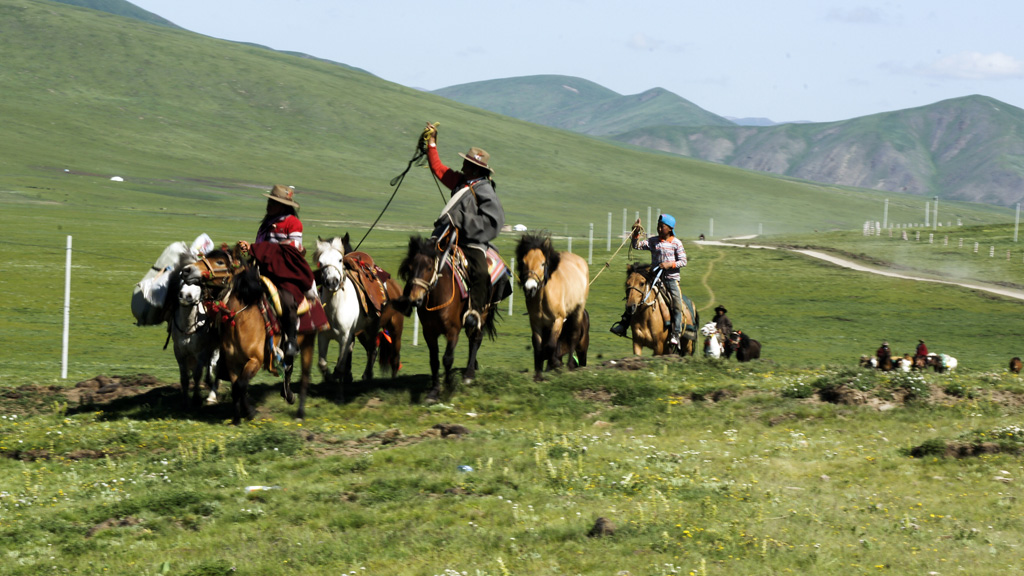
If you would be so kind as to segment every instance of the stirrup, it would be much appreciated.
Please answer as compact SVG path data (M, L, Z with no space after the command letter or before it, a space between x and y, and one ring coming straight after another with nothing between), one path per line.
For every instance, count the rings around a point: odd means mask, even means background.
M628 330L628 326L624 323L620 321L614 323L610 329L610 332L620 337L625 337Z

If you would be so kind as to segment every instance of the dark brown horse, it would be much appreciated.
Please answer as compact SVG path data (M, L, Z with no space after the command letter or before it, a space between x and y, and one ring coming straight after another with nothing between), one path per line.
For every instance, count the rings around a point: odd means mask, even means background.
M443 335L447 343L443 358L445 384L450 386L453 376L454 353L462 328L463 312L468 305L468 297L463 298L452 268L451 262L456 246L439 247L434 239L415 236L410 238L407 255L400 264L399 275L406 284L400 308L405 313L411 313L411 306L416 308L430 356L432 388L426 397L427 402L437 402L441 393L439 338ZM469 340L469 356L463 376L465 383L474 379L477 366L477 355L485 332L492 338L495 334L494 319L496 308L488 305L482 312L482 329L468 330L466 335Z
M526 234L520 240L515 251L520 284L524 292L531 325L534 356L535 380L539 380L546 360L548 370L560 367L564 354L569 353L568 365L570 369L586 365L586 355L589 342L589 318L585 309L589 288L589 269L585 260L572 252L558 252L553 249L549 236Z
M273 363L274 346L280 339L268 334L267 328L269 315L267 302L264 296L264 284L257 269L240 258L237 248L233 256L233 269L211 271L208 275L219 278L229 278L230 288L226 301L214 303L211 308L220 324L221 353L218 365L218 375L232 383L232 401L234 408L233 424L238 424L244 418L253 418L256 413L249 400L249 383L263 367L275 375L279 374ZM314 347L316 341L315 334L300 334L298 336L299 356L301 363L300 399L297 418L304 418L304 409L310 378ZM284 368L282 395L289 404L295 403L291 386L292 365Z
M671 317L671 312L667 297L662 296L658 287L652 285L657 273L652 271L649 265L632 265L627 266L627 277L625 285L627 303L626 308L631 315L630 321L634 355L641 356L643 348L653 349L655 355L669 354L668 343L670 329L667 325ZM693 355L696 347L695 328L692 340L686 337L686 326L699 327L699 314L684 302L682 320L684 334L680 341L679 355Z
M740 362L746 362L751 360L760 358L761 348L760 342L751 338L746 334L741 331L734 331L730 339L733 344L737 360Z

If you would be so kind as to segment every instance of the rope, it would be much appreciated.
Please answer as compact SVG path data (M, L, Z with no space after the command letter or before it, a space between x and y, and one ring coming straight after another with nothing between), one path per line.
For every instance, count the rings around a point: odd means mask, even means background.
M605 262L602 268L588 284L588 288L604 271L610 267L611 262L625 244L632 239L632 234L626 237L609 259L609 260ZM633 229L634 231L639 230L639 236L643 236L644 231L642 226L638 226Z
M385 206L364 235L357 244L354 250L358 250L363 242L379 221L381 219L395 197L403 182L406 175L414 165L418 166L422 166L426 164L426 142L430 132L429 128L422 133L420 140L417 143L416 151L408 163L406 168L398 175L390 180L390 185L395 189ZM440 191L440 186L437 187L444 201L443 192ZM439 122L432 125L435 129Z

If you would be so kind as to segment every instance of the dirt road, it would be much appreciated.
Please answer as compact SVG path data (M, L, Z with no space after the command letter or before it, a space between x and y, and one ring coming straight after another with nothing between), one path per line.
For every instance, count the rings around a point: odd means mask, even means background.
M809 250L787 250L826 261L845 268L896 278L953 285L996 294L1024 301L1024 291L1004 287L992 284L939 279L914 275L903 272L896 272L878 268L874 268L819 251ZM749 244L740 244L736 242L752 239L756 236L745 236L725 239L728 241L696 241L696 244L742 248L775 250L780 248L770 246L765 246Z

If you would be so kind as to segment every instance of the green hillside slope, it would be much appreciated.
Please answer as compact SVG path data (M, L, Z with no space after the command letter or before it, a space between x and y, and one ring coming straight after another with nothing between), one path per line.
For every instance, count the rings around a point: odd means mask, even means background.
M613 136L619 141L739 167L817 181L882 190L907 192L947 199L980 202L1011 206L1024 199L1024 110L984 96L972 96L939 102L928 106L874 115L839 122L812 124L792 124L764 127L726 127L692 128L663 126L636 130Z
M482 111L345 68L69 6L40 1L7 0L0 4L0 52L6 55L0 73L0 114L5 120L5 136L0 145L0 186L7 201L54 202L83 209L132 210L133 215L172 211L253 219L263 212L261 191L278 182L299 188L305 218L339 223L357 233L379 214L393 191L387 182L405 168L425 121L441 121L442 158L453 165L460 161L455 154L474 144L490 151L509 222L582 235L591 222L604 232L610 212L618 234L623 214L659 209L677 215L683 236L707 232L713 218L716 235L751 233L761 224L765 233L859 227L866 218L880 219L883 194L767 177L753 172L612 144ZM428 227L444 200L424 167L413 170L380 225L393 227ZM945 207L971 223L1010 219L1010 211L952 203ZM889 193L891 221L920 220L919 198ZM108 179L116 174L126 180L115 184Z
M681 97L661 88L655 88L636 95L624 96L587 80L573 77L556 75L532 76L483 81L448 87L433 92L465 104L536 123L595 136L609 135L649 126L665 125L680 126L733 126L731 121L704 110Z

